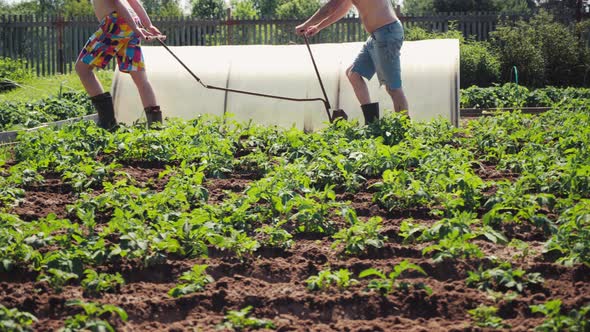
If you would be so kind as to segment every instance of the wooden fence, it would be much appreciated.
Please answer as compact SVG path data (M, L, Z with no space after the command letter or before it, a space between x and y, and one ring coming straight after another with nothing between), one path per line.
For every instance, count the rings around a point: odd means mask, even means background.
M47 75L72 72L75 61L79 52L88 38L97 28L96 17L65 18L56 16L41 17L0 15L0 57L23 58L38 75ZM273 19L235 20L229 14L226 20L204 20L189 17L154 19L154 23L168 36L167 43L173 46L200 45L286 44L302 42L295 34L293 28L303 20L277 20ZM453 25L466 36L472 36L478 40L486 40L495 28L500 19L516 20L522 18L528 18L529 14L500 15L496 13L481 12L477 13L452 13L418 16L402 16L401 19L406 27L420 26L430 31L446 32ZM311 40L315 43L322 42L351 42L365 40L368 36L357 17L349 17L341 20L323 31Z

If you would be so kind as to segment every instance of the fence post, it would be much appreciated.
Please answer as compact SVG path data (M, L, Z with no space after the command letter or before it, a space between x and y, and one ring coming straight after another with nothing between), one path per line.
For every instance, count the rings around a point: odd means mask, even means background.
M395 11L396 16L399 18L401 18L402 14L401 13L401 7L400 5L396 5L394 9Z
M227 27L227 45L232 45L232 30L233 22L232 15L232 11L231 7L228 7L226 11L227 11L227 23L226 21Z
M63 16L59 13L55 24L57 31L57 69L58 73L63 74L65 73L65 64L64 45L63 34L64 36L65 22Z

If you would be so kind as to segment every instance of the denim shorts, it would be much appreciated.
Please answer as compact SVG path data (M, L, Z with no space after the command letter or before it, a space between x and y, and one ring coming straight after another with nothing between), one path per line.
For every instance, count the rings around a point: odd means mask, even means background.
M398 89L402 87L400 57L400 52L404 39L404 30L402 25L399 20L382 27L373 32L364 45L354 62L351 70L370 80L376 72L380 83L390 89Z

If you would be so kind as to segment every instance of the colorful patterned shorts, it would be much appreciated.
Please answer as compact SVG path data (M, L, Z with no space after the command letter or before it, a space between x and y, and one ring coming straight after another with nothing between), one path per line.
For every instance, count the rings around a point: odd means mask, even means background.
M125 20L114 11L101 21L99 28L89 39L78 57L78 61L85 63L94 67L103 68L108 65L112 58L116 56L120 71L125 72L140 71L145 70L144 62L139 39ZM135 17L134 20L140 25L139 18Z

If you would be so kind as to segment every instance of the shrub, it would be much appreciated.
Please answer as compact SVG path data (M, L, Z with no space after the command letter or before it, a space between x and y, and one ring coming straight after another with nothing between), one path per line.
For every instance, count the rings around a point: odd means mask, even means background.
M466 40L460 31L456 30L452 27L449 31L441 33L435 33L429 32L419 26L406 29L405 39L410 41L430 39L458 39L460 42L460 65L461 87L464 88L474 85L483 86L489 86L499 80L501 64L499 58L493 51L489 43L475 41L470 39Z
M499 55L501 63L501 79L508 81L511 79L511 71L514 65L518 68L520 82L528 85L537 86L543 85L545 81L545 62L542 52L535 46L535 42L530 34L525 33L518 27L501 26L494 32L492 32L492 44L496 49ZM523 27L526 24L522 23Z
M460 71L461 85L462 88L468 87L473 85L482 86L488 86L495 82L498 82L500 78L501 63L497 55L493 53L490 45L486 42L481 42L471 41L461 45L460 55L461 59L461 67Z
M583 83L585 72L589 68L588 59L588 52L582 43L576 36L575 31L560 23L554 21L553 17L546 12L541 11L528 22L522 20L514 24L502 22L496 31L492 33L492 43L500 56L502 65L501 72L503 80L509 80L512 67L516 66L520 74L520 83L530 86L557 85L561 86L568 85L577 85Z
M14 83L21 83L27 79L32 77L32 73L27 69L26 65L26 61L4 57L0 57L0 92L6 91L15 88L17 85Z
M553 17L545 12L541 12L530 21L530 27L534 40L538 42L538 47L541 51L545 60L545 76L549 84L563 86L577 83L575 74L580 71L583 66L580 60L580 51L582 47L572 31L564 25L553 21Z

